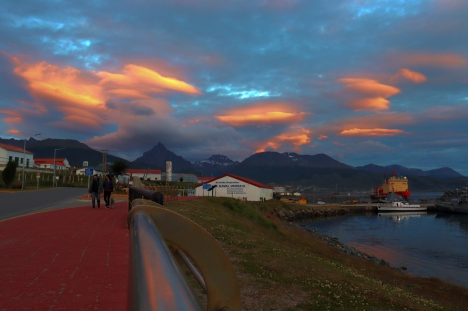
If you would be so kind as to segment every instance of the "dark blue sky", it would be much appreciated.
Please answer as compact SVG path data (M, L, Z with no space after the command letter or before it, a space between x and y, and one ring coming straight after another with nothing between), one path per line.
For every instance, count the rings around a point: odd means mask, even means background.
M306 0L204 1L175 0L171 1L0 1L0 137L21 138L39 133L41 138L71 138L79 140L97 149L108 149L110 153L132 160L159 143L192 162L220 153L234 160L242 160L256 152L265 150L292 151L302 154L324 153L340 161L355 166L373 163L379 165L396 164L426 170L447 166L468 175L468 64L468 2L463 0L400 0L310 1Z

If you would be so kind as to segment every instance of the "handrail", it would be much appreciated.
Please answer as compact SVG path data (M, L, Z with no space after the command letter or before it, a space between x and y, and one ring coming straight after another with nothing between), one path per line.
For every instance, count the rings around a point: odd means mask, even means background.
M177 267L150 216L143 210L135 212L130 222L131 240L130 279L129 306L129 310L141 311L146 310L172 310L201 311L203 310L193 295Z
M142 199L134 199L131 203L131 209L127 217L131 239L131 279L129 301L129 309L134 310L199 310L199 304L192 301L191 289L182 281L186 280L181 272L188 268L196 280L207 294L207 311L237 311L241 309L240 293L235 272L229 259L216 240L205 230L189 219L167 209L153 201ZM174 305L179 299L183 305ZM166 245L170 246L171 253Z
M164 203L163 194L160 192L140 188L136 186L129 186L128 195L128 211L130 211L132 207L131 204L135 199L146 199L157 203L161 205Z

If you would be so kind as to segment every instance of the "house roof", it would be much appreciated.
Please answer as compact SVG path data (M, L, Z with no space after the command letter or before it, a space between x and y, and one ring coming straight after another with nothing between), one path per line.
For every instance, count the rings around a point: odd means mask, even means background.
M128 169L124 171L126 172L124 173L129 174L133 174L137 173L144 174L161 174L161 170L157 170L139 169Z
M215 181L224 177L230 177L239 180L257 187L260 188L272 189L272 187L246 178L237 176L230 174L225 174L220 176L209 180L204 183L209 183ZM197 186L195 187L197 188L202 186L202 184L201 184Z
M214 178L212 177L197 177L197 180L204 181L212 180Z
M28 154L33 154L33 153L27 150L24 150L23 148L11 145L0 143L0 148L2 148L9 151L19 152L23 153L24 152Z
M35 165L46 165L44 164L54 165L54 159L52 158L35 158L34 161ZM55 165L58 166L65 166L67 165L63 162L67 159L65 158L55 158Z

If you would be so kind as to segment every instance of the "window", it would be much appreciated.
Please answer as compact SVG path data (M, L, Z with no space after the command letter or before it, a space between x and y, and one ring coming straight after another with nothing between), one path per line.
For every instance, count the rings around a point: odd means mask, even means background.
M9 161L12 161L13 160L12 156L9 156Z
M24 164L23 163L24 158L21 158L20 160L20 164Z
M26 159L26 168L29 168L29 159Z
M19 160L18 156L17 158L16 156L15 159L16 166L18 166Z

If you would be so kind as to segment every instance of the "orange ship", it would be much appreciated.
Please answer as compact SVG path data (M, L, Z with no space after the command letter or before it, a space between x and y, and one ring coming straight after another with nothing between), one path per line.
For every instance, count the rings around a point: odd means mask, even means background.
M398 195L404 197L407 201L411 193L408 188L408 179L405 177L397 177L393 171L392 176L388 178L386 178L384 184L380 186L378 185L376 186L374 194L372 195L372 199L379 199L386 198L389 193L392 192Z

